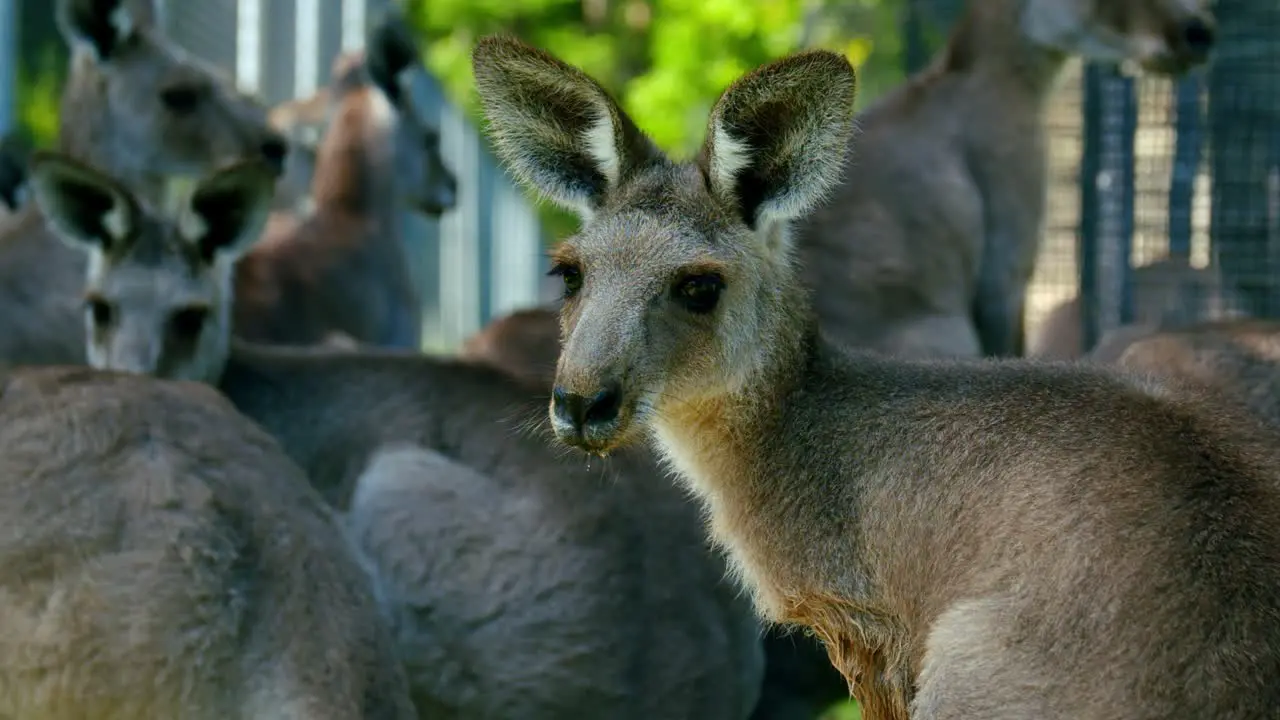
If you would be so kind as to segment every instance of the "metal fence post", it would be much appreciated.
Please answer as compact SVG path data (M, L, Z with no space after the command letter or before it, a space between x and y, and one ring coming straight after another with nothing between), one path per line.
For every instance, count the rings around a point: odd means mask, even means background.
M1084 122L1080 182L1081 201L1079 238L1080 302L1084 347L1091 348L1103 332L1132 318L1130 263L1134 225L1134 156L1137 119L1136 94L1132 80L1118 75L1114 69L1090 65L1086 68L1083 87Z
M17 28L18 22L18 0L0 0L0 134L6 133L16 125L17 68L19 52Z
M1170 184L1168 195L1169 255L1184 260L1190 259L1192 236L1192 206L1195 189L1195 180L1200 168L1203 139L1203 122L1201 106L1203 87L1203 76L1197 73L1176 83L1174 103L1175 143Z

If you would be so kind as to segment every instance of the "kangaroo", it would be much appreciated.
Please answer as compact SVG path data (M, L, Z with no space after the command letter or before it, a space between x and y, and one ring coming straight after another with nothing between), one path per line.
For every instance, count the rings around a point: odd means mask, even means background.
M235 334L243 339L280 344L315 344L335 330L365 344L419 350L421 342L421 302L408 267L400 230L403 199L410 199L418 211L436 215L452 207L456 197L455 178L441 160L438 132L424 122L402 78L409 72L423 72L414 36L400 16L393 13L370 33L365 57L357 53L339 57L334 66L331 93L334 99L333 119L319 148L312 190L313 211L294 223L279 224L239 265L236 278Z
M0 224L13 213L21 208L26 198L26 173L27 149L15 136L10 135L0 138Z
M1110 348L1105 354L1091 354L1090 358L1097 362L1110 362L1127 369L1200 385L1218 396L1238 401L1273 425L1280 428L1280 322L1257 319L1236 319L1207 322L1130 337L1127 343Z
M1153 72L1174 73L1203 62L1214 41L1213 27L1201 0L973 0L955 27L945 48L931 65L864 111L855 119L859 141L852 167L826 203L797 225L798 251L822 326L837 342L905 355L1022 355L1025 294L1039 248L1047 184L1047 141L1042 115L1060 74L1073 55L1103 61L1136 60Z
M152 22L154 9L149 0L57 0L58 26L73 51L62 102L59 144L63 152L110 171L142 195L157 200L166 193L167 176L197 174L240 157L252 156L279 165L288 150L283 138L266 124L265 107L241 93L211 69L172 45ZM0 364L84 364L83 320L84 257L51 236L37 203L30 203L0 228Z
M0 378L0 496L5 529L0 547L0 715L13 718L169 719L174 718L308 718L406 720L416 717L388 628L379 615L365 573L343 541L334 516L275 442L214 391L198 384L155 380L80 367L16 369Z
M234 259L249 249L274 195L266 171L241 165L202 180L174 217L163 216L108 176L65 157L45 154L32 162L32 190L62 238L89 255L87 353L93 367L212 382L244 413L276 437L326 499L346 516L350 535L374 568L383 609L395 632L420 714L435 718L510 718L515 707L522 718L608 717L743 720L758 698L762 664L758 626L748 603L724 577L725 565L706 547L695 507L674 486L652 481L658 469L624 452L602 467L567 461L535 433L519 433L520 422L537 414L546 401L493 368L410 353L263 347L231 340L230 291Z
M776 627L766 628L764 640L765 674L760 698L750 720L806 720L819 717L826 708L848 697L847 685L828 660L825 651L812 635L786 632ZM465 341L461 356L473 361L487 363L531 387L544 391L554 383L556 361L559 353L559 328L557 310L549 306L518 310L495 320Z
M1172 329L1202 320L1223 319L1242 316L1245 305L1238 293L1224 284L1216 268L1194 268L1183 258L1167 257L1133 269L1133 324ZM1078 298L1072 298L1057 305L1049 312L1033 337L1028 352L1030 356L1058 360L1074 359L1084 354L1081 310Z
M497 151L513 174L582 218L582 229L556 248L553 269L564 281L562 347L547 413L558 443L596 455L612 454L646 435L704 507L710 532L766 620L810 626L821 638L869 718L1046 718L1269 717L1280 702L1280 524L1280 453L1271 430L1248 415L1091 366L1012 361L911 360L841 347L823 335L793 260L788 225L815 207L840 179L855 95L855 74L845 57L826 51L809 51L760 67L734 82L712 106L703 148L694 161L676 162L663 155L596 81L551 55L506 37L481 38L472 52L477 89Z

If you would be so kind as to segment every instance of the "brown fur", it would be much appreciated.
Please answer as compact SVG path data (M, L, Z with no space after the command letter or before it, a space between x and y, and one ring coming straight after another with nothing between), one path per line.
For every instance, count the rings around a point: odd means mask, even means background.
M291 100L273 107L267 116L270 124L289 139L290 150L281 179L278 183L273 209L306 215L313 209L310 191L314 175L318 143L328 123L332 100L329 88L321 88L310 97Z
M840 176L854 96L854 74L846 59L825 51L806 52L759 68L735 82L712 107L706 143L696 162L677 163L659 154L604 90L582 72L512 39L485 38L472 53L477 86L498 149L514 174L583 216L583 229L557 247L555 271L565 279L562 347L549 415L559 441L592 453L613 452L646 433L706 508L710 529L766 619L812 625L864 705L879 716L925 720L972 718L1271 717L1280 701L1280 471L1280 455L1269 427L1228 407L1094 367L1006 361L911 361L841 349L822 336L791 256L788 224L811 210Z
M1043 114L1060 72L1072 55L1145 61L1152 69L1179 70L1203 57L1177 41L1180 29L1204 19L1197 0L972 0L944 50L930 66L856 117L857 149L848 172L827 203L797 227L799 255L823 329L838 343L906 355L1021 355L1024 301L1041 238L1047 182L1047 147Z
M790 632L778 627L766 628L764 641L765 677L760 700L751 716L751 720L798 720L815 718L826 708L849 696L848 686L835 670L818 640L806 634ZM553 306L520 310L494 320L466 341L462 353L463 358L491 365L541 393L553 385L559 348L558 311Z
M0 506L4 512L4 540L0 548L0 716L38 719L307 718L406 720L415 716L387 627L378 614L366 576L340 537L334 516L277 444L216 393L195 384L159 381L80 368L43 368L12 371L0 383Z
M335 330L365 344L420 350L421 301L408 266L401 231L404 206L435 216L452 207L456 197L455 178L441 161L438 132L424 122L403 79L404 72L423 72L414 37L397 15L373 29L364 54L347 54L335 60L330 92L334 100L333 117L319 148L312 188L313 211L296 222L269 227L267 237L240 263L236 279L235 334L243 339L280 344L315 344Z
M525 424L546 401L490 367L408 353L229 345L227 299L216 290L230 281L232 260L255 236L273 194L260 169L230 166L204 180L175 218L165 219L135 200L117 182L66 159L49 156L33 167L33 191L53 209L65 239L91 255L88 294L112 309L89 332L90 360L99 367L215 381L239 409L274 435L329 501L347 514L352 539L375 567L384 611L394 627L419 710L427 718L508 719L516 707L522 718L602 717L742 720L759 692L762 659L757 625L746 602L724 577L724 564L706 548L695 509L680 490L662 482L646 456L627 453L591 466L563 458ZM91 229L118 208L129 208L125 240L103 245ZM174 336L175 317L197 303L208 310L198 330Z
M1238 401L1275 426L1280 427L1280 323L1269 320L1242 319L1202 323L1182 328L1151 333L1129 339L1129 343L1110 349L1106 356L1090 355L1096 362L1112 362L1124 368L1201 386L1217 396Z
M1193 268L1185 259L1169 257L1134 269L1132 274L1133 288L1133 324L1172 329L1203 320L1222 319L1243 314L1244 303L1238 294L1223 284L1220 274L1213 268ZM1028 352L1029 356L1058 360L1074 359L1084 354L1081 310L1078 298L1073 298L1057 305L1049 312L1033 337Z
M168 175L197 174L240 157L266 155L276 164L284 159L284 140L266 125L264 107L242 94L212 70L179 50L143 19L152 16L149 0L57 0L61 29L74 50L62 102L59 145L64 152L108 170L150 201L161 202ZM30 202L19 215L0 228L0 364L83 364L83 255L65 247L46 229L39 205ZM113 30L110 18L121 7L136 12L125 36Z

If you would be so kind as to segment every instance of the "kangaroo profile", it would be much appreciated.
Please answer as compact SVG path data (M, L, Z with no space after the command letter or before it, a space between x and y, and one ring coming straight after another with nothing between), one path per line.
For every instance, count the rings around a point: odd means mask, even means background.
M766 620L810 626L821 638L869 718L961 718L1270 717L1280 703L1280 523L1280 454L1271 429L1249 415L1093 366L983 360L913 360L842 348L823 335L793 260L789 224L808 213L840 179L855 95L855 75L846 58L824 50L800 53L753 70L733 83L712 106L703 147L694 160L678 163L660 152L601 86L580 70L514 39L487 36L472 50L477 89L498 151L513 174L582 217L583 227L555 250L553 271L564 280L563 341L548 412L558 442L600 456L648 436L703 506L710 532Z
M1044 114L1060 75L1072 57L1104 61L1133 61L1156 73L1177 73L1203 61L1214 43L1213 25L1200 0L971 0L934 63L857 115L853 162L826 202L797 224L797 250L823 328L836 342L910 356L1022 355L1025 296L1040 246L1046 199L1048 152Z
M423 70L416 40L403 18L393 12L371 31L365 52L343 54L336 59L329 93L333 116L317 150L309 213L292 221L272 222L263 240L237 265L234 333L245 340L296 345L320 343L330 333L339 332L363 344L420 350L421 300L408 266L401 229L405 207L435 217L456 203L456 179L442 161L439 133L424 117L415 103L406 78Z
M521 431L521 422L540 416L545 400L491 367L409 353L267 347L232 340L230 303L234 262L251 248L274 197L270 173L261 164L232 166L202 180L171 216L151 206L110 177L64 156L45 154L32 163L32 189L62 239L89 257L84 293L92 309L83 332L94 367L209 382L228 396L240 411L274 436L327 500L343 514L350 541L371 566L384 615L390 623L422 717L482 720L583 717L743 720L759 696L763 662L758 623L717 556L707 548L695 507L642 456L626 453L589 467L563 458L536 432Z

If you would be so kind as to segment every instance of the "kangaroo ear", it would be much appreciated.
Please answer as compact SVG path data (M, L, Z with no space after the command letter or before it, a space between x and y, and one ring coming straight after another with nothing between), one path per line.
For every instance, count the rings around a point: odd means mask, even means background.
M211 264L222 259L234 260L249 250L259 239L271 207L277 175L274 169L264 162L255 160L236 163L210 174L197 184L185 208L179 213L179 230L184 240L195 246L203 260Z
M394 104L401 105L404 90L400 78L405 69L421 64L421 54L415 34L399 10L394 8L386 11L379 23L371 30L366 46L365 57L370 78Z
M588 220L603 203L606 196L640 169L663 160L661 154L601 86L583 72L538 49L511 38L492 36L481 39L473 50L473 66L478 92L496 149L511 171L523 182L541 191L552 201Z
M853 130L852 118L856 87L855 72L845 58L830 51L802 52L759 68L730 85L712 109L702 156L703 171L713 194L736 209L747 226L758 229L762 222L791 221L809 212L842 177L847 146Z
M98 61L109 61L119 48L132 39L140 27L153 21L155 10L151 0L57 0L57 23L61 33L70 46L88 48Z
M67 244L87 252L100 252L109 256L116 256L126 251L134 235L139 217L138 205L130 192L114 179L91 167L62 154L46 151L37 151L32 154L28 169L30 189L53 233Z

